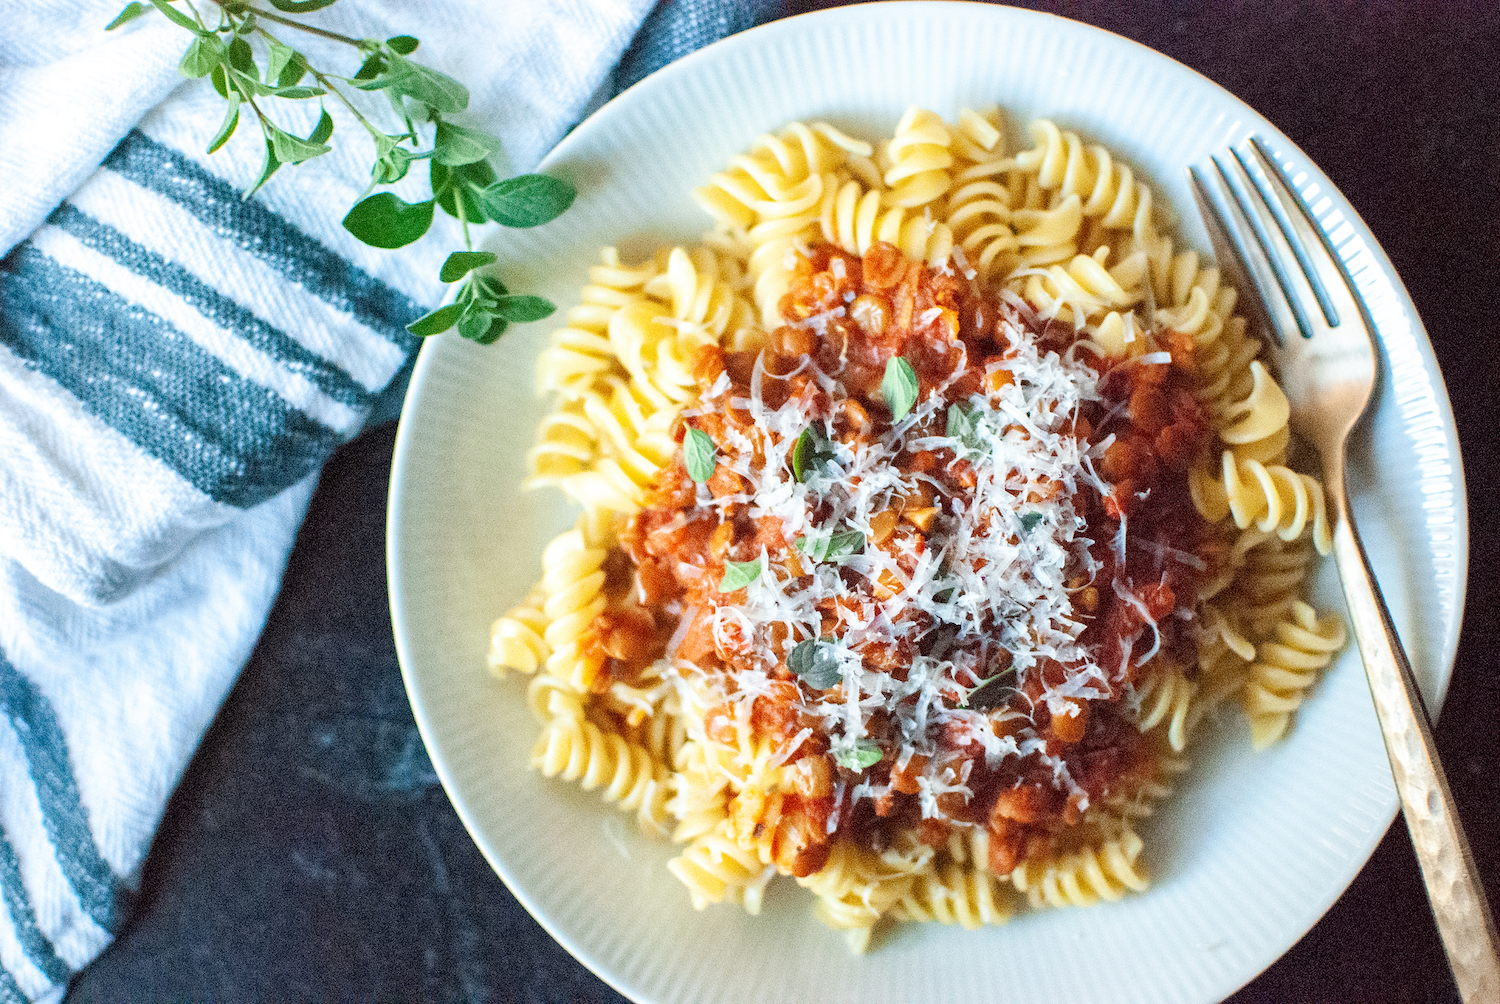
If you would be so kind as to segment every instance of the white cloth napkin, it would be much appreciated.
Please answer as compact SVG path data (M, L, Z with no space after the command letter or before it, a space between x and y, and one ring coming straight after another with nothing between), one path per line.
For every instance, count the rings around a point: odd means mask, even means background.
M0 0L0 326L0 1002L60 999L70 974L98 955L127 917L140 866L172 789L260 633L319 468L332 450L359 432L417 346L403 327L439 301L439 263L462 245L456 224L441 213L428 238L395 253L364 247L343 230L339 221L363 189L371 154L361 128L332 101L334 153L279 173L249 202L238 195L259 172L263 143L247 115L234 140L213 156L205 153L224 106L206 81L183 82L176 65L191 36L154 11L109 35L103 31L124 0ZM646 16L651 0L458 0L417 6L395 0L347 0L310 17L322 26L355 37L418 36L416 59L462 80L472 92L465 123L502 137L505 174L529 170L587 108ZM353 75L358 54L287 31L318 65ZM273 102L279 125L306 136L320 109L315 102Z

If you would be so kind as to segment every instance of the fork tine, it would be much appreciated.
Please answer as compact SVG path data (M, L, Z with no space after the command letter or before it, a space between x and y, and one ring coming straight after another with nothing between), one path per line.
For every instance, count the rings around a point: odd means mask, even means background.
M1245 237L1255 232L1243 206L1231 187L1223 166L1216 156L1213 160L1219 178L1215 184L1196 166L1189 167L1190 181L1220 267L1230 273L1235 286L1247 293L1255 292L1260 295L1247 297L1248 302L1278 345L1285 344L1283 333L1296 329L1308 335L1307 320L1297 311L1297 299L1289 295L1286 279L1273 256L1267 255L1263 242Z
M1329 326L1334 328L1340 323L1339 314L1318 267L1308 252L1305 242L1308 236L1305 228L1298 227L1289 215L1284 200L1289 197L1295 201L1297 212L1310 215L1308 208L1288 182L1283 172L1258 137L1251 137L1250 144L1261 170L1253 171L1244 154L1235 148L1230 151L1260 196L1261 202L1271 214L1309 286Z
M1260 137L1251 137L1251 148L1258 159L1269 189L1260 188L1281 220L1281 226L1288 235L1295 234L1297 240L1288 242L1320 303L1331 327L1340 327L1340 317L1351 321L1361 317L1372 334L1375 328L1362 301L1356 293L1357 288L1329 234L1317 221L1312 209Z

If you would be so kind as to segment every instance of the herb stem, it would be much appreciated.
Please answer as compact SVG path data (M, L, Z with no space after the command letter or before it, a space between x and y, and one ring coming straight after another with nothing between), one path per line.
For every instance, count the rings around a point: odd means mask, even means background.
M277 23L311 34L358 48L363 48L365 43L361 40L335 32L309 25L303 24L275 13L246 4L233 3L234 9L241 12L255 14L257 18ZM223 9L230 0L209 0Z
M207 27L201 15L191 0L185 0L185 5L192 13L194 19L203 30L208 31Z
M312 65L303 57L308 73L344 106L371 135L376 135L381 133L333 82L329 76ZM275 44L285 44L264 28L257 26L255 32Z
M463 201L462 192L455 189L454 198L454 203L461 226L466 250L472 251L472 246L468 222L464 208Z

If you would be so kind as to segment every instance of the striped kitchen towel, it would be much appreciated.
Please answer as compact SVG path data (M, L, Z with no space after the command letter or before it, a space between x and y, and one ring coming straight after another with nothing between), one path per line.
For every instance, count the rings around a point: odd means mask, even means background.
M370 154L360 127L330 101L337 128L333 154L279 173L250 201L239 194L259 172L263 146L252 122L216 155L204 153L224 110L206 81L183 83L175 67L189 36L154 12L108 35L103 30L124 0L0 0L0 315L0 1002L60 999L70 975L99 953L126 920L140 866L169 795L260 633L321 463L388 406L417 345L404 326L438 302L440 260L462 243L455 225L441 214L429 237L396 253L364 247L339 222L364 188ZM503 138L506 174L528 170L588 108L647 13L651 0L458 0L416 7L393 0L347 0L314 15L320 25L353 37L419 36L417 58L467 83L472 97L466 122ZM319 112L316 102L280 103L278 123L306 136ZM352 73L354 52L306 44L314 62Z

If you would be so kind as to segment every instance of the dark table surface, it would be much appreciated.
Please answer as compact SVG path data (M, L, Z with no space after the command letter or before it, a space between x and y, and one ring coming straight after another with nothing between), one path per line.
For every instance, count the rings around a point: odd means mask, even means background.
M159 1000L394 1000L615 1001L622 999L571 959L522 909L480 856L449 804L422 746L404 693L391 635L384 566L385 501L395 426L387 422L342 449L326 468L259 647L180 783L146 863L135 917L116 943L74 981L67 998L73 1002ZM1492 3L1231 3L1173 0L1148 7L1099 3L1036 5L1134 38L1202 72L1262 112L1306 151L1347 195L1395 263L1432 337L1457 416L1470 504L1470 584L1461 647L1437 738L1492 901L1500 903L1500 721L1495 707L1497 492L1495 475L1500 337L1500 5ZM1296 946L1230 1000L1250 1002L1432 1002L1457 1000L1404 825L1398 819L1346 894Z

